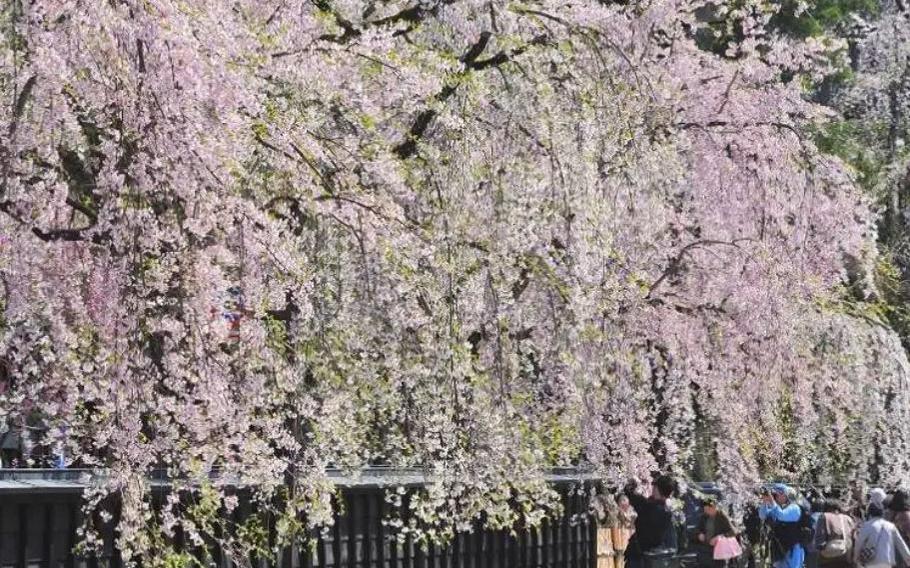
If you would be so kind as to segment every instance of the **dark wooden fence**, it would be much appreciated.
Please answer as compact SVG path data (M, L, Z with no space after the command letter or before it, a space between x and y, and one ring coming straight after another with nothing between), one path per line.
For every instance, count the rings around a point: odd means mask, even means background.
M340 482L339 498L342 506L333 526L315 540L315 547L288 548L276 559L251 559L254 567L267 568L580 568L595 566L595 526L587 514L587 499L577 489L591 482L581 476L563 475L554 476L553 484L562 496L565 513L561 518L546 523L538 530L515 532L478 530L460 534L446 547L432 546L424 548L405 538L402 543L382 521L387 515L384 489L381 485L358 482ZM81 524L81 484L58 473L22 483L22 472L16 475L0 470L0 568L121 568L122 560L113 546L113 534L109 531L105 538L105 549L100 555L84 558L73 555L77 527ZM232 568L232 564L217 550L212 550L212 568ZM238 515L249 514L249 500L242 499Z

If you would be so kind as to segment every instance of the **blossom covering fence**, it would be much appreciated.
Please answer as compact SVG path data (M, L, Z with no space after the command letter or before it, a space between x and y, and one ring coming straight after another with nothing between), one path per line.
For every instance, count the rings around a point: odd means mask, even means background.
M584 492L590 481L581 475L550 476L563 499L564 515L543 524L539 530L514 532L483 530L459 534L446 546L420 546L410 538L399 538L393 525L383 522L392 512L385 498L386 488L378 477L338 478L337 511L334 524L314 537L310 545L281 549L276 554L249 557L247 565L259 568L405 568L582 567L595 565L595 523L587 516L588 502ZM82 494L87 484L79 478L79 472L38 470L0 470L0 568L120 568L124 563L114 544L113 528L117 523L116 514L103 525L101 550L97 553L81 555L73 552L78 541L77 532L82 523ZM194 546L177 530L177 548L186 551L203 566L230 568L240 565L216 546ZM235 526L241 526L255 506L247 492L240 490L238 507L231 513ZM168 490L166 483L156 483L153 499L162 499ZM275 525L270 523L264 528L269 545L274 541ZM412 477L404 494L405 500L418 485Z

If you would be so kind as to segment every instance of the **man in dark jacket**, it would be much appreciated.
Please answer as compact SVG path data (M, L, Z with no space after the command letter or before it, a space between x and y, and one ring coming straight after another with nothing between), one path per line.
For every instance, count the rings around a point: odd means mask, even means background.
M634 485L626 488L626 492L633 507L638 515L635 524L635 530L626 551L627 568L642 568L644 553L660 549L677 549L676 532L674 528L672 514L667 505L667 500L674 495L676 488L674 480L670 476L662 475L654 480L650 497L645 497L638 493Z

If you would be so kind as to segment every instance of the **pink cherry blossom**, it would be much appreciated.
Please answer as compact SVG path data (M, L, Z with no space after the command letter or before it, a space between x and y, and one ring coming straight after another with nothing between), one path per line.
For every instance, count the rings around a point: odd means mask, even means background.
M728 58L698 49L691 33L701 1L666 0L623 6L602 2L305 2L293 0L79 2L49 0L4 7L0 45L1 124L0 259L3 293L0 345L9 387L0 393L0 416L15 424L33 411L51 428L65 432L74 463L108 472L87 507L103 507L102 495L118 492L123 504L118 536L126 561L162 556L178 528L195 540L217 535L241 558L254 544L224 537L198 508L149 508L147 474L157 468L230 510L237 504L219 479L253 486L264 503L278 503L282 543L331 521L332 489L324 469L382 463L424 468L431 483L409 504L417 536L444 539L484 515L492 526L533 524L559 507L542 474L553 465L588 463L613 486L660 468L686 475L705 446L733 493L767 476L907 481L908 363L895 335L846 299L849 280L876 259L874 215L846 166L817 150L803 128L827 115L779 71L821 73L819 46L761 34L762 20L750 12L741 21L745 38Z

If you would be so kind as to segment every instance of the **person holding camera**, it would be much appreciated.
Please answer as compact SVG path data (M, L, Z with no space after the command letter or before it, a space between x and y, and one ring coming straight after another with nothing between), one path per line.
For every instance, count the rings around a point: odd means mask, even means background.
M759 508L759 516L761 520L771 524L771 550L774 568L802 568L804 564L806 555L803 543L803 535L806 515L796 500L796 492L791 488L783 484L774 484L769 491L765 491L762 496L762 504Z

